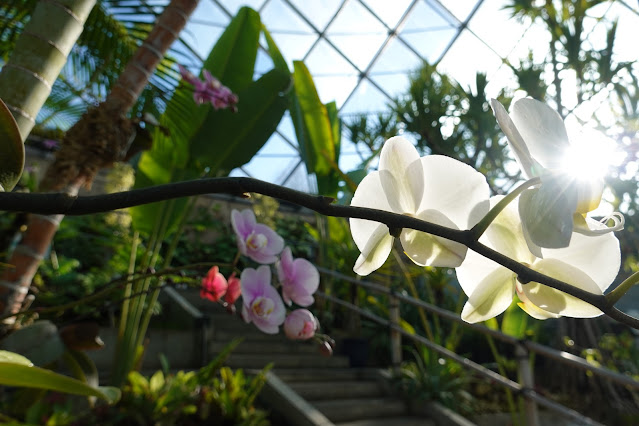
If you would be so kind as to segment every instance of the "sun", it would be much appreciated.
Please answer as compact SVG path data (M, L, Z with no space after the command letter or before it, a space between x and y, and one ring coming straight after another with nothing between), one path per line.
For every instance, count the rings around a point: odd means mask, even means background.
M579 179L601 179L608 173L610 168L619 164L620 158L619 152L614 141L601 133L593 129L584 128L577 136L571 139L571 145L563 154L561 162L563 170Z

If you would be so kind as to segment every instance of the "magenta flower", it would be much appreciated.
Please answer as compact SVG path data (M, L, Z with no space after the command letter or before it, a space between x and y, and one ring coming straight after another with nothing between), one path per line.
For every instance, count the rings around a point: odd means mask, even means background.
M318 289L320 278L317 268L309 261L301 258L293 259L290 247L286 247L282 253L280 261L276 265L279 280L282 286L282 293L285 303L289 305L293 302L301 306L309 306L314 302L313 293Z
M256 219L254 214L250 209L246 209L241 212L233 210L231 214L231 218L232 226L236 234L238 242L238 248L242 254L249 257L259 263L264 264L271 264L277 261L277 256L281 253L284 246L284 241L277 233L265 225L256 223Z
M207 299L213 302L219 301L222 296L224 296L227 291L228 285L227 281L219 271L218 266L213 266L202 280L202 286L200 294L201 298Z
M279 332L279 327L285 320L286 309L276 289L270 285L271 275L270 267L264 265L257 268L257 270L250 268L245 269L241 275L241 292L243 296L242 318L248 323L252 322L263 332L269 334L275 334Z
M284 322L284 330L287 337L293 340L306 340L312 338L319 326L319 322L311 312L305 309L297 309L290 313L286 318Z
M224 301L230 305L234 304L241 294L241 284L240 279L235 276L235 272L234 271L228 279L228 287L226 293L224 297Z
M201 80L181 65L178 65L181 76L187 82L194 86L194 90L193 97L195 102L200 105L209 101L215 110L228 107L234 111L238 111L236 105L239 99L228 87L222 85L218 79L211 75L208 70L203 70L204 80Z

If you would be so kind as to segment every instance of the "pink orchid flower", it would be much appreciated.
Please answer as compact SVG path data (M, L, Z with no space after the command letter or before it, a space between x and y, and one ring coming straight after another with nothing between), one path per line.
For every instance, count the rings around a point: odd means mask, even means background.
M202 280L202 286L200 294L200 297L215 302L219 301L222 296L224 296L227 291L228 285L227 281L223 275L219 271L218 266L213 266Z
M271 275L270 267L262 265L257 270L250 268L245 269L241 275L241 292L243 296L242 318L248 323L252 322L263 332L269 334L274 334L278 333L280 324L284 323L286 311L285 307L276 289L270 285Z
M222 85L218 79L211 75L208 70L203 70L204 80L201 80L181 65L178 65L181 76L187 82L194 86L194 90L193 97L195 102L200 105L209 101L215 110L229 107L234 113L237 109L236 105L240 99L227 87Z
M289 339L296 340L306 340L312 338L319 326L319 323L315 316L309 311L305 309L297 309L290 313L286 318L284 322L284 332Z
M224 301L230 305L234 304L241 294L241 283L240 279L235 276L235 272L234 271L228 279L228 286L227 291L224 297Z
M236 234L238 243L238 248L242 254L249 257L259 263L264 264L271 264L277 261L277 255L279 255L284 247L284 241L277 233L265 225L256 223L256 219L254 214L250 209L246 209L241 212L233 210L231 214L231 218L232 226Z
M313 293L318 289L320 278L317 268L309 261L301 258L293 259L291 249L287 247L283 250L280 261L276 265L279 280L282 286L282 293L285 303L289 305L293 302L301 306L309 306L314 302Z

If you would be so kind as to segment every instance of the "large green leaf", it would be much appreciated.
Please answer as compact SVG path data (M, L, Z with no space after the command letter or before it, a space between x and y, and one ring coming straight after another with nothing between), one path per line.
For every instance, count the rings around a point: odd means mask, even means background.
M86 396L94 396L105 400L112 404L119 400L121 393L118 388L110 387L93 387L73 378L59 374L49 370L33 366L27 359L11 352L1 351L0 356L0 385L44 389Z
M211 51L204 63L204 69L208 70L235 93L240 92L250 85L253 80L253 73L259 45L259 38L262 27L259 13L247 7L243 7L229 24Z
M277 69L273 69L254 82L245 90L239 93L238 113L234 113L229 110L211 112L191 142L191 159L196 168L209 167L212 174L217 175L225 174L249 161L261 148L275 130L288 106L288 98L284 93L290 84L290 75Z
M17 183L21 176L24 165L24 159L25 157L24 148L18 127L10 111L0 98L0 191L10 191Z
M268 53L272 60L275 68L285 72L290 72L287 63L277 45L273 39L270 33L265 26L262 26L262 30L267 44Z
M293 120L297 134L304 134L304 139L299 144L305 144L304 148L300 147L309 172L324 175L328 174L332 168L329 159L335 159L335 143L329 114L325 105L321 102L310 73L304 63L300 61L295 61L293 74L295 91L299 105L299 112L300 116ZM296 127L301 125L305 126L304 131Z
M219 114L224 114L228 111L215 111L209 104L198 105L193 101L192 88L181 84L175 91L168 104L165 112L160 118L161 127L156 128L153 134L153 145L151 149L143 153L138 164L135 188L168 183L200 176L207 164L197 164L191 161L191 144L193 136L197 134L207 118ZM235 92L251 85L259 41L261 22L258 13L244 6L230 23L212 50L203 66ZM156 203L154 204L134 207L130 209L135 229L149 233L165 212L168 203ZM186 206L185 199L171 203L170 217L167 228L168 234L174 229ZM249 103L249 98L245 98L245 103ZM168 134L162 129L169 129Z

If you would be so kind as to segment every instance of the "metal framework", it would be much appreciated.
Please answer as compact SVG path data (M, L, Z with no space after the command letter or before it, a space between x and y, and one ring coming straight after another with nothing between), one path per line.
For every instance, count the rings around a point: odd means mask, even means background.
M321 100L325 102L335 99L343 119L363 114L373 114L386 111L385 105L407 88L408 76L424 61L431 63L465 87L473 87L475 72L487 72L493 94L504 88L516 88L515 79L508 63L517 63L531 51L539 60L547 56L547 43L539 42L541 31L538 24L522 23L512 19L504 8L507 0L206 0L186 31L193 34L202 55L210 48L231 18L241 6L248 5L257 10L288 61L303 59L315 78ZM307 191L313 191L313 185L300 158L290 118L286 115L278 130L252 162L234 172L233 176L249 176ZM639 26L639 4L626 0L616 0L601 7L593 17L588 39L595 47L601 38L603 29L612 21L619 20L619 29ZM340 166L346 171L354 168L360 158L353 141L343 139ZM263 51L258 60L258 71L267 71L271 66L270 59ZM618 38L630 36L618 30ZM273 161L278 161L278 167L273 167Z

